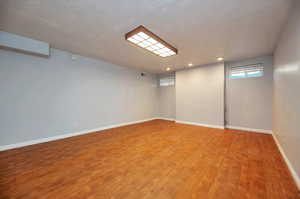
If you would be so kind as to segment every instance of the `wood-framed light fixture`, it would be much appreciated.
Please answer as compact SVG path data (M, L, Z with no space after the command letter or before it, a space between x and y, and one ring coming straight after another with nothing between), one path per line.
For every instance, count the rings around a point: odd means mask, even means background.
M125 34L125 39L130 42L152 53L161 57L167 57L178 54L178 50L174 47L147 29L143 26L140 26Z

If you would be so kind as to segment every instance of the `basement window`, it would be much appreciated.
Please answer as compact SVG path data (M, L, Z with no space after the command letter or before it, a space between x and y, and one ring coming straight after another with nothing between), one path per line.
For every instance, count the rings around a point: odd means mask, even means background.
M167 77L161 77L159 81L159 86L174 86L175 84L175 78L174 76L171 76Z
M264 72L264 67L262 63L257 63L259 64L254 64L241 66L237 66L231 67L229 77L231 79L241 79L246 78L259 77L263 76Z

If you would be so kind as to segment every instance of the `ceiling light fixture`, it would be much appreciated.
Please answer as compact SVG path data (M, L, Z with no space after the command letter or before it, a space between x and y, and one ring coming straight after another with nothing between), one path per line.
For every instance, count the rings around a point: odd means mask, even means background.
M217 57L218 62L219 61L223 61L225 59L222 57Z
M165 71L170 71L172 69L169 67L165 69L167 70Z
M159 37L144 27L140 26L135 29L125 34L125 39L130 42L157 55L162 57L166 57L178 54L178 50L174 47L168 43L163 40Z
M189 68L190 67L194 65L191 63L188 64Z

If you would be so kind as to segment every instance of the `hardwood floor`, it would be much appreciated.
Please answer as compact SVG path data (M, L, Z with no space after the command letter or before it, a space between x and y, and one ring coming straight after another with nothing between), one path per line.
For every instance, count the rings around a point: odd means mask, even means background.
M0 152L0 199L67 199L97 199L102 198L111 199L201 199L298 199L299 197L296 187L271 135L245 132L234 130L221 130L181 124L160 120L152 121L103 131L56 141L3 152Z

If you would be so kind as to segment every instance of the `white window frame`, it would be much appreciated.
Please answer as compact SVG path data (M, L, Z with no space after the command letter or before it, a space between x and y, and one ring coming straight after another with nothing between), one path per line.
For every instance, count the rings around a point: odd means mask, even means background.
M175 76L167 76L165 77L160 77L159 80L159 85L160 87L169 86L174 86L175 84Z
M229 74L229 78L232 79L244 79L249 78L260 77L264 76L264 67L263 63L255 63L257 64L252 64L240 66L232 66L230 69ZM253 73L258 73L258 75L253 75ZM244 74L244 76L238 76L240 74ZM234 76L235 74L236 76Z

